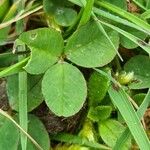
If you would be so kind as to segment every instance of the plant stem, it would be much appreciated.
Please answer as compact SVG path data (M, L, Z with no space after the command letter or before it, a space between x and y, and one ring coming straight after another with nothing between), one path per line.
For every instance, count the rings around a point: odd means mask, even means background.
M19 100L19 121L20 125L24 130L26 133L28 128L28 124L27 107L27 74L24 70L23 72L19 72L19 90L18 94ZM21 131L20 136L21 140L21 144L22 150L26 150L27 148L27 136L23 134L22 133ZM22 33L24 29L24 24L23 20L19 20L21 21L18 21L16 27L17 33L18 35ZM25 1L27 0L23 0L21 1L20 1L18 9L18 14L21 11L23 11L25 6ZM20 45L22 46L18 46L18 52L21 51L25 51L25 45ZM21 61L26 57L23 55L20 56L18 56L18 60Z

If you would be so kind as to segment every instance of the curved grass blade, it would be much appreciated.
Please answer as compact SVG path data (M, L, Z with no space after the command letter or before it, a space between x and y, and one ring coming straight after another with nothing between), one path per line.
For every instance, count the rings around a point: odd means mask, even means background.
M5 69L1 71L0 72L0 78L15 74L21 71L23 71L23 69L22 69L26 64L29 59L29 57L26 58L19 62L9 67L8 67Z

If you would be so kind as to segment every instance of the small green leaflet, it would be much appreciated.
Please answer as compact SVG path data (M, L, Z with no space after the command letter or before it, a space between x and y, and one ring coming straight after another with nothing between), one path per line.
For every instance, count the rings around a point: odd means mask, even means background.
M59 116L63 116L67 117L73 115L79 111L82 107L85 101L87 95L87 91L86 82L82 74L77 68L72 65L65 62L62 62L55 65L48 69L43 78L42 85L42 92L45 98L45 101L48 106L55 114Z
M108 40L99 29L95 21L92 21L81 27L76 31L74 33L69 39L65 49L65 53L67 57L67 59L80 66L88 68L96 67L100 67L105 65L112 61L115 56L116 56L116 52L112 46L111 44L107 44L110 42ZM117 32L110 30L109 29L108 34L111 40L117 49L118 49L119 43L119 36Z
M58 61L58 60L61 55L63 48L63 39L60 33L57 31L51 28L39 28L34 30L22 33L19 38L19 40L20 40L28 46L31 50L31 57L27 65L24 67L26 71L30 73L31 74L39 74L43 73L51 66Z

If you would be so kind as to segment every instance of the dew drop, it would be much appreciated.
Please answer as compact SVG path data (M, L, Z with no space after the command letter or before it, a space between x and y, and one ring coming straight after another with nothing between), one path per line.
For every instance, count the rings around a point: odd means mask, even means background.
M30 37L31 40L35 40L37 37L37 33L32 33L31 32Z

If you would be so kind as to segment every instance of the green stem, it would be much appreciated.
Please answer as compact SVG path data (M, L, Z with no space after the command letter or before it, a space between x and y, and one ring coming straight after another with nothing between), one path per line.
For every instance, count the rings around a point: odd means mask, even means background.
M19 72L19 91L18 95L19 99L19 121L20 125L24 130L25 131L27 132L28 127L28 123L27 108L27 74L24 70L23 72ZM22 150L26 150L27 148L27 136L21 133L20 132L21 144ZM17 24L16 29L18 34L21 34L23 32L24 28L24 24L23 20L21 20L17 22ZM20 1L18 9L18 13L23 10L24 10L25 5L25 1L27 0L23 0L21 1ZM21 51L25 51L25 45L22 45L18 47L18 52ZM22 55L18 57L18 60L21 61L26 57Z

